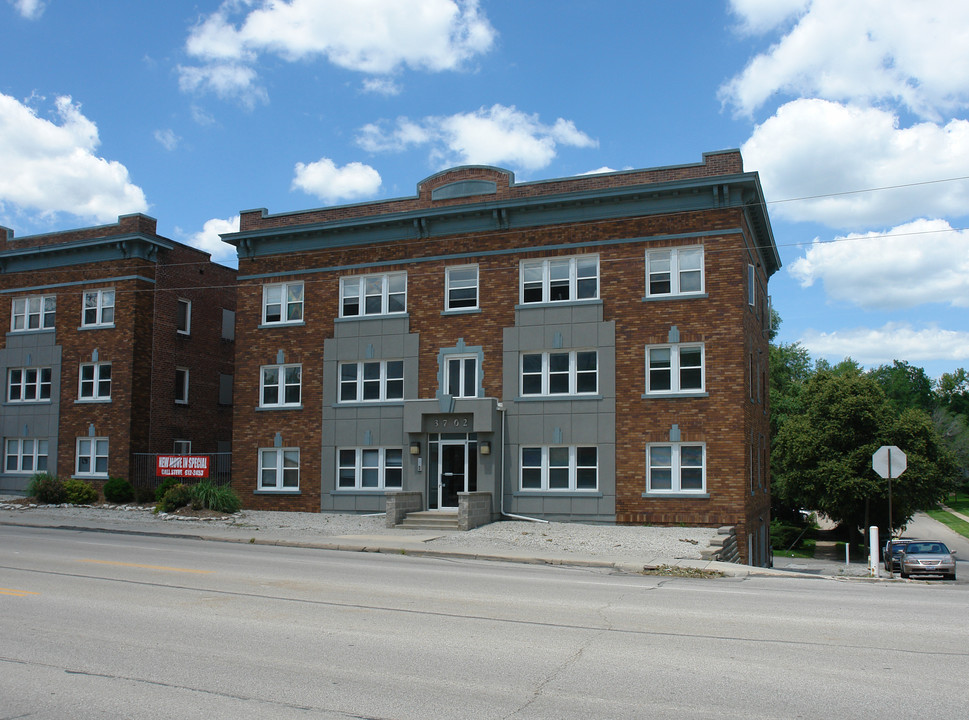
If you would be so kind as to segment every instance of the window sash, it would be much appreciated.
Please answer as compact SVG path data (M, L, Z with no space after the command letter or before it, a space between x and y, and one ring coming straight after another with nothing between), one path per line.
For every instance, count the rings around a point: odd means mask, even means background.
M341 298L340 309L341 317L376 316L382 315L401 314L406 312L407 293L406 272L375 275L356 276L341 278L340 294Z
M403 470L403 452L402 448L385 447L341 448L337 450L337 489L350 489L380 491L388 489L398 489L402 488Z
M267 285L263 286L262 324L282 324L303 322L304 298L304 284L300 282L292 282Z
M75 469L77 475L94 476L108 476L108 450L109 444L107 438L78 438L76 448L76 464Z
M646 251L646 292L648 296L668 296L690 294L701 294L704 290L704 255L702 246L677 248L669 248Z
M91 326L110 325L114 323L115 313L115 291L111 289L103 289L83 293L82 320L82 326Z
M597 299L599 295L599 259L597 255L522 261L520 268L520 300L521 304L568 302Z
M7 401L17 403L48 402L51 398L52 368L10 368L8 372Z
M11 331L15 332L33 330L49 329L55 327L56 307L56 295L39 295L19 298L15 298L12 302L11 325Z
M702 493L706 491L705 476L705 445L701 443L669 443L647 445L647 493Z
M301 404L301 364L262 366L260 376L260 407L270 407L297 406Z
M87 363L80 365L79 378L79 399L86 400L106 400L111 398L111 363Z
M704 392L705 384L705 353L703 344L681 344L683 345L647 346L646 351L647 365L646 372L647 394L662 394Z
M299 448L264 448L259 450L259 490L299 490L300 453Z
M598 394L598 371L597 352L593 350L573 350L569 351L546 351L538 353L521 353L521 396L591 395Z
M189 370L186 368L176 368L175 375L175 402L181 404L187 404L189 395Z
M522 446L520 453L520 490L525 491L562 492L596 491L598 487L598 450L596 446Z
M470 309L478 309L478 265L446 268L446 290L445 295L446 301L445 310Z
M176 325L177 333L186 335L190 334L191 326L191 308L192 304L190 300L180 299L177 302Z
M445 392L453 397L460 398L473 398L478 396L478 357L469 356L447 356L445 362Z
M339 367L339 403L357 402L383 402L403 399L403 360L382 360L372 361L341 363Z
M48 463L49 441L44 439L34 438L8 438L5 443L4 472L8 473L27 474L47 471Z

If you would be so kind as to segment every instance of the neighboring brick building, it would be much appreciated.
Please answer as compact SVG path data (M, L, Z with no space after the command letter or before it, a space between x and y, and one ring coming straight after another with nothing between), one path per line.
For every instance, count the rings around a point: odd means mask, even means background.
M757 173L744 173L739 151L705 154L703 163L518 184L510 172L490 167L458 167L421 181L416 197L274 215L262 210L242 212L240 231L223 237L239 249L239 283L232 483L250 508L310 511L381 512L388 492L418 492L423 509L451 508L462 491L491 492L492 513L589 522L735 526L741 556L753 565L767 562L769 497L767 362L769 319L767 281L780 265Z
M5 381L0 416L3 456L0 490L22 493L34 471L47 470L64 478L73 476L98 481L113 476L135 479L135 453L213 452L230 450L232 413L231 403L236 271L211 262L209 254L157 235L155 219L139 214L120 217L117 224L18 238L9 230L0 227L0 304L10 315L0 351L0 376Z

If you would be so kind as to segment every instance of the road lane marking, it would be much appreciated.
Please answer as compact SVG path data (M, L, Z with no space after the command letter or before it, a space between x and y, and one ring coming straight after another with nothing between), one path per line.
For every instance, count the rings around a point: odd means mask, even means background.
M41 594L37 592L5 588L0 588L0 594L4 595L8 595L18 597L25 597L29 595L37 595Z
M200 574L211 574L216 571L206 570L191 569L162 566L143 564L129 563L117 561L109 561L90 559L81 559L80 562L108 565L127 567L189 573Z

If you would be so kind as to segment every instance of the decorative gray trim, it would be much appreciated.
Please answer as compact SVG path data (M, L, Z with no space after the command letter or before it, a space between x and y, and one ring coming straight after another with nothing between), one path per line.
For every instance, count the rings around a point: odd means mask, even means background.
M596 299L559 301L554 302L532 303L520 303L515 305L514 308L516 311L532 309L547 309L577 306L583 306L587 305L591 306L604 304L601 298Z
M576 402L583 401L601 401L606 398L600 394L579 395L573 394L567 394L565 395L547 395L525 396L519 396L513 399L512 402L543 402L566 401Z
M454 182L431 189L431 198L433 201L491 194L497 194L497 182L480 179L469 179Z
M517 490L512 492L512 497L543 497L545 498L554 497L589 498L604 497L604 495L600 490L592 491L580 491L576 490L564 491L525 491Z
M641 395L641 399L648 400L671 399L702 398L710 397L708 392L684 392L682 393L645 393Z
M480 308L468 308L466 309L444 310L441 312L441 316L461 315L474 314L479 314L484 311Z
M297 405L289 405L267 406L257 406L252 409L256 412L271 412L276 411L299 410L303 410L304 408L302 404Z
M674 295L652 296L645 296L641 298L641 302L651 302L668 301L683 300L706 299L710 296L705 291L704 293L678 294Z
M567 243L538 246L523 246L506 249L448 254L444 255L424 256L417 258L401 258L348 265L313 268L238 276L237 280L257 280L323 273L344 273L356 270L385 267L389 265L405 265L454 260L463 260L486 257L495 257L540 252L551 250L570 250L580 248L595 248L696 237L713 237L743 234L742 228L730 228L722 230L700 233L685 233L681 235L644 236L577 243ZM336 320L353 320L366 318L350 317ZM594 300L584 300L576 302L597 302ZM538 306L543 304L535 303L528 306ZM557 305L563 303L551 303Z
M257 329L271 329L304 326L306 321L297 321L295 322L287 322L269 323L257 325Z
M138 275L129 275L104 278L97 278L81 281L76 281L36 286L29 286L0 290L0 295L16 294L30 292L37 292L52 289L100 284L101 283L112 283L126 281L142 281L155 284L156 280Z
M710 493L657 493L643 492L641 497L645 499L710 499Z
M115 329L116 325L113 323L108 324L88 325L77 326L77 330L80 331L105 330L111 329Z
M253 491L253 495L275 495L298 496L303 493L299 490L290 490L292 489L282 490L257 489Z
M0 251L0 267L4 273L44 270L55 267L86 265L115 260L137 258L152 262L156 261L158 249L172 250L176 247L175 243L161 238L137 234L96 238Z

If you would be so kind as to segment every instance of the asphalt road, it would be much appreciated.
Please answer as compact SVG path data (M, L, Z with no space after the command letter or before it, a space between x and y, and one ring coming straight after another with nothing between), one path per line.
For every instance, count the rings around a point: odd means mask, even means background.
M613 574L600 570L389 556L5 526L0 532L0 717L44 718L592 718L963 717L969 683L964 670L969 660L969 587L961 584L789 578L695 579Z

